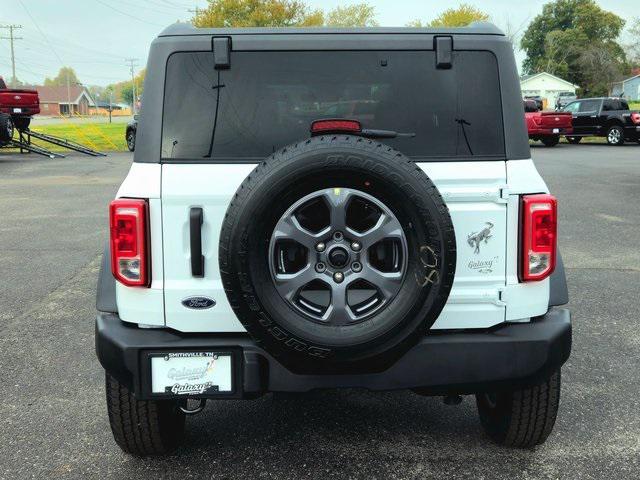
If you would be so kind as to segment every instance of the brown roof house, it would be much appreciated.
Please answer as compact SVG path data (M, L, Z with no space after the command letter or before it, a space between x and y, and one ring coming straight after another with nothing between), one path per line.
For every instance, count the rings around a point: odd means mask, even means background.
M87 89L82 86L73 85L68 88L65 86L39 86L33 87L38 91L40 102L41 115L67 115L71 112L72 115L88 115L90 107L95 109L95 104L93 99Z

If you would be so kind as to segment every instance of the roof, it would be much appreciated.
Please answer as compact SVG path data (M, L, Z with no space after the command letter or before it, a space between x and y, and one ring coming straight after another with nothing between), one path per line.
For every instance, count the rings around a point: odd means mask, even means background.
M93 101L84 87L76 85L70 85L67 90L67 86L35 86L34 88L38 91L39 97L41 103L61 103L65 104L68 103L70 98L72 104L77 104L83 94L86 96L89 102L93 103Z
M475 22L466 27L426 28L394 27L341 28L314 27L298 28L287 27L283 28L266 27L238 28L196 28L191 23L177 22L167 27L160 33L158 37L175 36L219 35L246 35L307 34L438 34L473 35L497 35L504 36L503 32L493 24L486 22Z
M628 82L637 78L640 78L640 74L633 76L626 79L622 80L616 83L624 83Z
M521 76L520 79L521 83L537 77L540 76L545 75L553 78L561 82L571 86L574 88L579 88L579 86L572 83L559 77L554 75L547 72L538 72L540 73L525 75Z

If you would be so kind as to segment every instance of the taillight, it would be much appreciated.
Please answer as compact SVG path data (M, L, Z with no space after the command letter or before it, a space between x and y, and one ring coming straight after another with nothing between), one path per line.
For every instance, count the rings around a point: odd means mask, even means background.
M640 124L640 113L636 112L633 112L631 115L632 122L635 124Z
M331 119L325 120L317 120L312 122L310 130L312 135L332 133L359 133L362 129L360 122L355 120Z
M148 209L147 201L143 199L135 199L121 198L110 202L110 237L112 273L117 280L128 286L149 286L148 248L147 241Z
M548 194L522 195L521 208L522 213L521 222L521 254L520 281L537 281L548 277L555 269L557 249L557 199L553 196Z

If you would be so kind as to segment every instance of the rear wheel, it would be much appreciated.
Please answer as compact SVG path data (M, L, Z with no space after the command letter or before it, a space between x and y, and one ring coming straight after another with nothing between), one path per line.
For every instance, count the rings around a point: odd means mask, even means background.
M133 152L135 149L136 133L132 130L128 130L126 136L127 148L128 146L129 151Z
M485 393L476 395L477 406L481 423L485 431L495 442L507 446L523 448L529 448L544 443L554 427L559 405L560 393L560 369L545 381L539 384L525 389L494 393Z
M546 136L541 139L542 143L547 147L552 147L556 146L559 142L561 138L557 135L553 135L555 136Z
M570 144L579 144L582 138L580 137L567 136L566 139Z
M11 116L6 114L0 113L0 144L4 145L8 143L12 140L14 131L14 127L13 122Z
M607 142L611 145L615 146L619 146L624 144L624 131L622 127L618 125L612 125L607 132Z
M127 388L107 373L106 378L106 398L110 424L115 441L124 452L138 456L142 456L168 453L181 443L184 431L185 415L179 408L178 401L149 401L137 400Z

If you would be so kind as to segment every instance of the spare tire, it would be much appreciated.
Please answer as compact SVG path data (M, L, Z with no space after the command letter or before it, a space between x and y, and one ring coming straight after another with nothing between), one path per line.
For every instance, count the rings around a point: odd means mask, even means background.
M437 318L446 302L453 283L456 261L456 240L448 209L435 186L422 169L401 153L381 143L355 136L340 135L316 137L282 149L257 166L241 185L228 208L220 235L219 256L221 274L227 296L238 318L259 345L293 371L332 373L379 371L386 368L424 335Z

